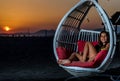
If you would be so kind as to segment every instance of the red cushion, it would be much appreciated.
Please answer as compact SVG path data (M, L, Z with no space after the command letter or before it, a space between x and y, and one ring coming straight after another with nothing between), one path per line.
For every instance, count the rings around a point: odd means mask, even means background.
M68 58L68 54L65 48L63 47L59 47L57 48L56 48L59 60L60 59L67 59Z
M100 65L105 58L107 54L108 51L107 50L103 50L99 52L95 58L94 61L90 62L86 62L74 61L73 62L69 64L64 64L67 66L75 66L89 68L94 68Z
M94 68L94 62L84 62L76 61L72 61L72 63L68 64L63 64L66 66L74 66L81 67L90 68Z
M64 64L67 66L76 66L80 67L93 68L99 66L102 62L106 56L108 51L107 50L103 50L99 52L95 58L94 61L90 62L84 62L76 61L72 61L72 63L68 64ZM58 58L61 59L67 59L70 55L67 50L63 47L58 47L57 50ZM80 41L79 39L78 44L78 51L83 51L85 43L85 41ZM99 43L97 42L93 42L92 43L94 46Z
M84 47L85 45L85 41L83 41L79 40L78 43L78 51L83 52Z
M95 41L91 43L94 45L94 46L98 44L98 43L99 42Z
M108 52L108 50L104 50L100 51L97 55L94 60L94 65L96 66L100 65L105 58Z
M78 43L78 51L83 52L84 47L86 42L84 41L79 40ZM94 45L94 46L98 44L98 43L99 42L95 41L91 43Z

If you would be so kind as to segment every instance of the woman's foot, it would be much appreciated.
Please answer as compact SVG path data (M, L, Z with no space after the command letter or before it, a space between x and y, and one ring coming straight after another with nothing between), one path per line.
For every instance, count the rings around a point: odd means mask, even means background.
M58 60L58 64L68 64L72 62L68 59L63 59L65 60Z

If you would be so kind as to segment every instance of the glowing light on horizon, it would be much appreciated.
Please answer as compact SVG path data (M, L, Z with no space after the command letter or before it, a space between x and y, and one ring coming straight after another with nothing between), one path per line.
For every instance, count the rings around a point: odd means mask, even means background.
M5 26L3 29L8 32L9 31L12 29L8 26Z

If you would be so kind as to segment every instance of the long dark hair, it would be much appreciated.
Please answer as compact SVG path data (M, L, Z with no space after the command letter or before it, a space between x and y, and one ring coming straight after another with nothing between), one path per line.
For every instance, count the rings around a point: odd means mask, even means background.
M109 33L106 31L101 31L100 35L99 36L99 45L102 46L103 46L103 44L100 39L102 33L105 33L107 36L107 40L106 44L109 43L109 39L110 41L109 37Z

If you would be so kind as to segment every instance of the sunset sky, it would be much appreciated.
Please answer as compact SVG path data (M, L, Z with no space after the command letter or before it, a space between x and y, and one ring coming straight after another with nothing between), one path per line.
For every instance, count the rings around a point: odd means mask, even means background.
M80 1L81 0L0 0L0 32L4 32L3 27L7 26L10 27L11 31L14 32L27 32L29 30L30 32L34 32L39 30L42 29L56 29L57 27L57 26L62 18L76 3ZM109 16L113 15L116 11L120 11L120 0L99 0L99 1L101 5L107 12Z

